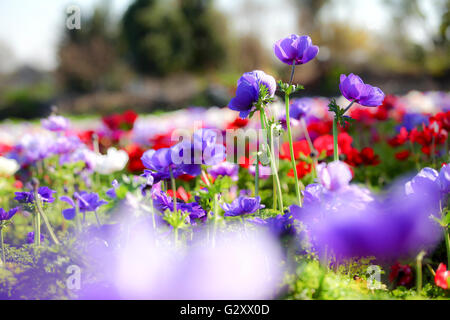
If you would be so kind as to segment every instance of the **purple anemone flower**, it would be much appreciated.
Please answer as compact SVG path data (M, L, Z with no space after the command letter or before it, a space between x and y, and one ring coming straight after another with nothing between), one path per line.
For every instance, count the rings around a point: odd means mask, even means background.
M111 188L106 191L106 195L110 197L111 198L115 199L117 197L115 189L116 190L119 186L118 180L114 179L111 184L112 184L112 188Z
M319 51L319 47L312 44L312 41L310 37L305 35L304 36L300 36L293 34L276 42L274 46L274 50L275 54L279 60L286 64L291 65L295 62L295 65L305 64L310 61L316 57Z
M42 126L46 129L54 132L63 131L67 130L67 129L69 125L69 120L63 116L51 115L46 119L42 119L41 122Z
M34 243L34 240L35 236L34 231L32 231L27 234L27 243L30 244ZM40 237L41 242L45 240L45 238L44 233L43 235L41 232Z
M310 111L310 105L306 104L304 100L305 99L294 99L289 108L290 116L292 118L298 120L300 120L306 116Z
M7 211L2 208L0 208L0 221L4 221L9 220L16 214L19 209L19 207L14 207L16 208L13 208L8 211Z
M38 188L38 193L40 197L43 202L52 203L55 199L52 195L57 192L45 186ZM35 199L34 200L34 195L32 191L28 192L15 192L15 197L14 199L21 203L33 203Z
M358 103L363 106L374 107L380 106L383 102L385 95L381 89L372 86L364 83L360 77L352 73L347 76L341 73L340 79L340 83L339 87L342 94L347 100L354 101Z
M238 111L241 113L238 115L242 118L246 118L254 108L254 104L258 101L260 93L260 86L263 85L267 88L270 97L274 96L276 88L276 83L275 79L271 76L266 74L263 71L258 70L250 72L244 73L238 81L237 86L236 95L230 102L228 106L231 110Z
M107 201L100 199L99 195L95 193L89 193L84 191L74 193L74 197L77 201L78 207L79 212L85 213L86 212L95 212L99 207L108 203ZM76 212L76 206L75 201L71 198L67 196L61 196L60 200L65 202L69 204L72 208L65 209L61 212L66 220L71 220L75 218Z
M319 180L324 187L328 190L333 191L339 191L339 190L347 187L352 178L352 174L347 164L343 162L339 161L335 161L328 164L324 163L320 163L317 167L317 172Z
M184 173L184 172L180 166L176 167L172 161L172 148L162 148L158 150L152 149L145 152L141 158L143 165L150 170L144 170L144 177L153 176L153 183L157 183L162 180L171 179L171 171L175 178Z
M192 223L196 219L206 219L207 215L206 211L196 202L187 203L181 202L177 202L177 210L188 213L188 222ZM167 210L172 211L174 210L173 199L165 193L161 191L153 193L153 207L160 212L163 213Z
M260 164L259 165L258 169L259 171L259 178L261 179L265 179L269 178L272 174L272 171L270 166L264 166ZM256 172L256 165L250 165L248 168L250 174L254 176L255 176Z
M49 147L49 152L54 153L52 154L66 155L67 158L71 158L70 157L75 150L84 145L81 141L77 136L61 136L56 139L56 141Z
M220 176L230 176L233 181L237 181L238 180L238 176L239 166L236 164L228 162L224 162L220 163L213 166L212 166L207 170L210 175L215 179Z
M238 216L246 214L251 214L256 212L256 211L265 207L261 202L261 198L258 196L254 198L245 196L239 196L230 204L224 203L226 204L220 205L225 212L224 216Z
M436 170L431 168L425 167L415 176L409 181L405 185L405 193L408 194L418 193L425 192L435 195L439 193L440 186L439 185L439 174Z
M445 164L440 170L438 180L440 188L442 193L446 194L450 193L450 166L449 164Z

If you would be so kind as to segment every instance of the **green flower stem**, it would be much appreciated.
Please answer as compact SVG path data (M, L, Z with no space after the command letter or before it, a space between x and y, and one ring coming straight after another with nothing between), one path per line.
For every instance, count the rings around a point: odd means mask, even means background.
M148 197L150 198L150 202L152 211L151 210L152 220L153 230L156 230L156 225L154 209L152 197Z
M270 159L271 167L274 179L274 189L276 188L276 192L274 191L274 204L277 199L280 207L280 211L283 211L284 206L283 205L283 200L280 179L279 181L278 170L276 164L275 158L273 152L274 148L273 141L273 125L269 129L268 126L269 126L267 117L263 109L260 110L261 118L261 123L262 129L268 129L268 135L269 145L268 150ZM276 205L274 205L274 209L276 209Z
M3 230L3 226L0 226L0 239L2 254L2 260L0 262L0 266L1 264L5 265L6 263L6 258L4 245Z
M173 198L174 210L175 214L177 211L177 205L176 190L176 186L175 179L173 175L172 169L170 168L171 185L173 194Z
M420 294L422 290L422 262L426 252L422 250L417 256L416 259L416 283L417 293Z
M272 176L273 192L273 209L276 210L277 210L277 187L278 185L276 181L275 175Z
M178 227L174 228L174 238L175 246L178 246Z
M46 215L42 208L41 204L40 203L40 199L37 192L35 190L34 194L37 212L36 211L37 221L37 230L39 234L37 239L38 241L38 245L40 245L40 218L42 215L42 218L49 234L53 242L58 245L60 243L59 242L52 228ZM36 239L36 233L35 235L35 241Z
M102 225L99 218L96 209L94 212L95 216L98 226L99 227L103 226Z
M298 178L296 164L294 153L292 135L290 122L289 103L289 93L287 92L285 93L286 115L286 123L288 131L288 135L290 152L291 162L293 169L295 181L295 188L297 199L299 206L302 206L302 200L300 191Z
M219 219L219 206L218 202L219 202L218 196L216 193L214 196L214 202L213 206L214 216L213 235L212 242L212 246L215 247L215 243L217 228L217 222Z
M334 161L338 161L339 160L338 149L338 135L337 124L337 120L336 115L333 120L333 133L334 151Z
M449 226L444 226L444 238L446 247L447 259L447 266L450 266L450 245L449 230ZM441 214L441 218L444 219L444 212L442 208L442 201L439 202Z
M259 157L257 153L256 158L255 175L255 197L257 197L259 193Z
M40 246L40 214L38 210L36 205L36 211L34 217L34 243L36 246Z
M335 114L333 121L333 133L334 151L334 161L338 161L339 160L338 145L338 127L337 129L338 119L336 115ZM349 110L354 103L356 101L351 101L349 105L347 106L342 114L342 116Z
M446 247L447 255L447 265L450 266L450 240L449 229L447 225L444 230L444 235Z

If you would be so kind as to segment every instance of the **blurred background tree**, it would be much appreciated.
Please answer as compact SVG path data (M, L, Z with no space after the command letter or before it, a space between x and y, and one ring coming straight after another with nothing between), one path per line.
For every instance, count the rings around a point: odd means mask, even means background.
M28 26L13 27L10 35L0 43L0 110L5 111L3 116L37 116L48 111L53 103L59 105L61 110L76 113L97 112L106 113L119 108L131 108L144 112L159 109L168 110L193 105L225 105L234 93L237 79L244 72L256 69L264 70L279 79L288 79L290 70L274 58L272 47L274 42L290 33L309 34L320 49L318 57L295 72L295 81L304 84L308 90L300 94L331 96L339 95L338 83L340 73L357 72L368 82L382 87L387 93L402 94L410 90L450 90L450 0L248 0L240 1L214 0L83 0L90 5L82 8L81 30L68 30L63 22L67 17L64 6L57 7L52 0L41 0L38 10L43 10L44 14L54 13L61 19L54 23L60 26L59 30L49 29L59 40L41 47L52 47L56 58L52 67L42 71L31 53L32 59L23 64L24 47L16 44L30 43ZM14 15L37 13L25 10L13 2L7 7L0 1L0 24L7 20L9 10ZM14 52L18 47L22 52Z
M122 33L126 48L126 54L136 71L140 73L160 76L164 76L177 71L204 71L211 68L216 68L226 60L226 43L227 39L223 26L226 25L225 17L213 8L211 0L137 0L132 3L123 16L122 23L123 28Z
M102 90L111 87L114 69L119 66L117 41L115 25L111 19L109 5L107 1L103 1L100 5L96 7L90 16L82 15L82 27L80 30L67 28L60 45L58 54L59 58L59 65L57 71L57 76L63 88L70 91L81 92L91 92L97 90Z

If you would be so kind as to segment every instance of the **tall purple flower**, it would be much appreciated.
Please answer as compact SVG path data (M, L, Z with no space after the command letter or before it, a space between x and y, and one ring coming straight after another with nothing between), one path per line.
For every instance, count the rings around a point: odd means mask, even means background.
M51 115L46 119L42 119L41 122L43 127L48 130L56 132L61 131L66 131L69 125L69 120L63 116Z
M19 207L14 207L16 208L13 208L8 211L7 211L2 208L0 208L0 221L4 221L9 220L16 214L19 209Z
M275 79L271 76L266 74L262 71L256 69L255 71L244 73L238 81L237 86L236 95L230 102L228 106L231 110L238 111L241 118L246 118L254 108L254 104L258 101L260 93L260 86L263 85L266 87L270 96L273 97L275 93L276 87L276 83Z
M220 205L225 212L224 216L238 216L246 214L250 214L254 213L258 210L264 208L265 206L261 204L261 198L258 196L254 198L245 196L241 196L237 198L230 204L224 203L226 204Z
M305 35L304 36L300 36L293 34L276 42L274 46L274 50L275 54L279 60L286 64L291 65L295 62L295 65L305 64L310 61L316 57L319 51L319 47L312 44L312 41L310 37Z
M40 197L43 202L52 203L55 199L52 195L57 192L53 190L48 187L44 186L38 188L38 193ZM14 199L21 203L33 203L35 199L34 198L34 193L31 191L27 192L15 192L15 197Z
M385 97L385 95L381 89L372 86L364 83L360 77L352 73L347 76L341 73L340 79L340 83L339 87L342 94L347 100L354 101L364 106L372 107L376 107L382 104Z

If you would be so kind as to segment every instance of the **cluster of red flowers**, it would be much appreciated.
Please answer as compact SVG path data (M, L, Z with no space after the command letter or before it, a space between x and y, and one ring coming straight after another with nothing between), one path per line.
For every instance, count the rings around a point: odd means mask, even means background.
M440 146L445 144L450 130L450 111L448 112L442 112L430 117L428 125L422 124L421 131L417 128L413 128L409 133L405 127L401 128L399 133L394 137L387 141L393 147L398 147L403 145L409 141L412 143L418 143L421 147L421 152L429 157L433 154L437 154ZM408 158L410 154L409 150L403 150L396 153L395 156L398 160L403 160Z
M12 146L6 144L0 143L0 156L2 156L2 155L7 153L12 150Z
M395 283L400 286L407 286L412 283L413 275L412 270L410 266L408 265L401 265L398 261L397 263L391 266L391 271L389 275L389 281L392 283L396 282Z
M134 123L138 116L133 110L128 110L120 114L113 114L108 116L104 116L102 119L103 123L111 130L113 131L118 130L130 131L133 127Z

